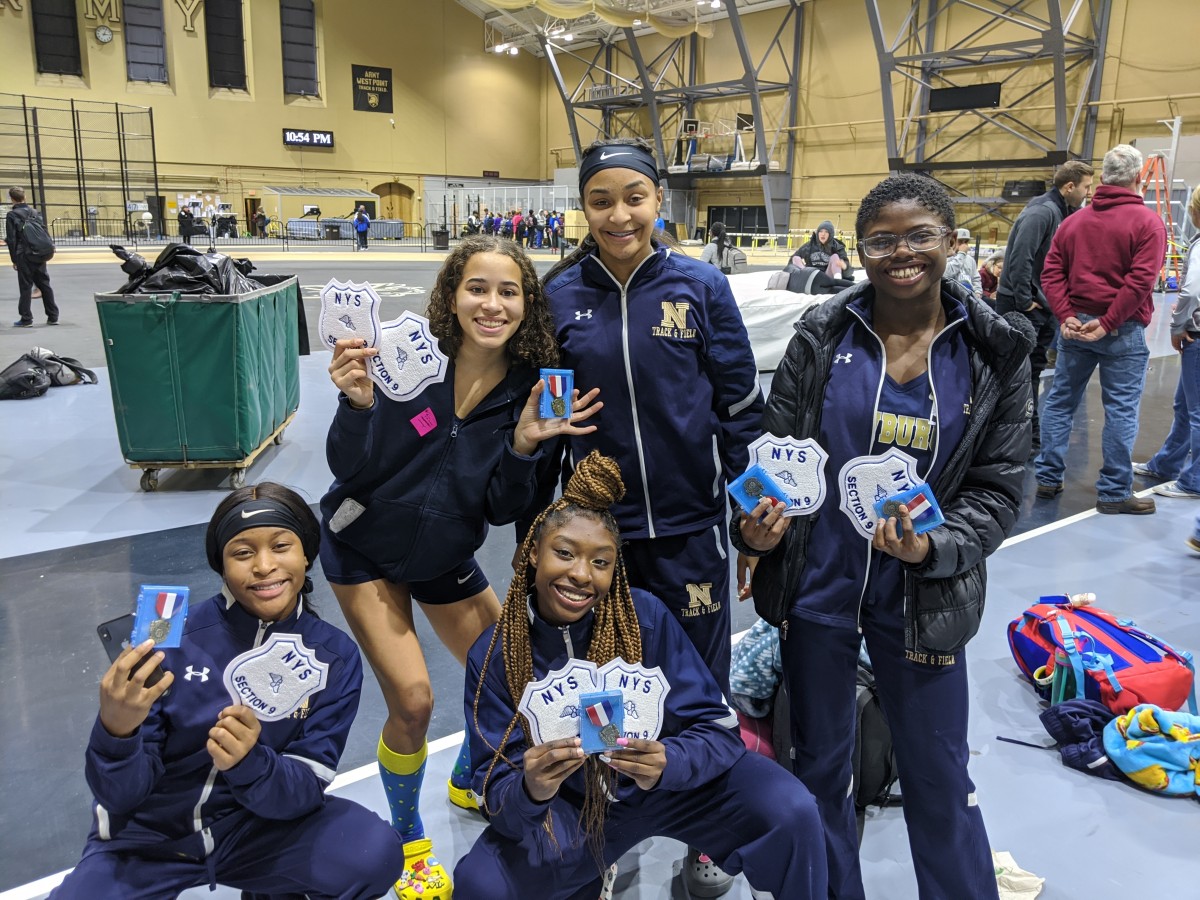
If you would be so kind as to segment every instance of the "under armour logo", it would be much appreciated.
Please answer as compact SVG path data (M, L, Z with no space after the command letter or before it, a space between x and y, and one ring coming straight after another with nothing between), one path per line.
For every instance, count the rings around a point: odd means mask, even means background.
M834 358L834 364L845 362L843 363L850 363L852 360L852 353L847 353L841 354L836 354Z
M575 319L578 321L584 319L584 318L589 319L592 317L592 311L590 308L585 311L577 310L575 312Z
M197 672L190 664L186 667L185 679L191 681L194 677L198 677L202 683L207 682L210 670L207 666Z

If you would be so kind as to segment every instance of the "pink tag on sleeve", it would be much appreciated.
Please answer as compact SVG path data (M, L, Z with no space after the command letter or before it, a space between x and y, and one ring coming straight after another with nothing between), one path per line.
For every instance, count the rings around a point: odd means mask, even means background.
M432 409L427 407L427 408L411 419L411 423L417 431L420 436L424 436L435 429L438 425Z

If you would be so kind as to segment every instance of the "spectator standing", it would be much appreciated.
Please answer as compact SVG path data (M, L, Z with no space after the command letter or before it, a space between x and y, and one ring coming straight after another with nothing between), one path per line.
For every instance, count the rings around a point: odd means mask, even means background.
M1090 194L1094 171L1092 166L1080 160L1071 160L1055 172L1053 188L1029 202L1019 215L1009 235L1005 252L1005 278L997 290L996 311L1000 314L1016 311L1027 317L1037 333L1037 342L1030 355L1033 408L1033 450L1040 449L1039 415L1038 404L1041 372L1047 367L1047 351L1054 337L1056 322L1042 289L1041 278L1045 259L1055 233L1065 218L1082 205Z
M1105 419L1102 435L1103 463L1097 483L1097 511L1107 514L1149 514L1155 511L1154 500L1132 496L1132 450L1138 427L1138 414L1149 354L1143 333L1153 314L1153 288L1166 256L1166 235L1162 221L1145 205L1141 190L1142 153L1130 145L1118 145L1104 156L1101 181L1090 206L1067 219L1055 234L1042 273L1041 286L1060 327L1061 342L1054 379L1047 397L1042 423L1042 447L1036 461L1037 497L1048 500L1062 491L1066 454L1075 413L1093 371L1099 366Z
M981 279L975 261L970 252L971 232L965 228L957 228L955 251L948 259L944 277L962 286L967 290L973 293L977 299L982 299Z
M257 235L260 239L266 238L266 233L268 218L260 207L255 213L254 218L254 224Z
M1154 487L1152 491L1163 496L1190 499L1200 499L1200 339L1200 234L1191 242L1184 266L1183 281L1173 312L1171 324L1171 340L1173 348L1181 354L1181 371L1174 402L1174 420L1169 433L1160 450L1147 462L1133 464L1133 474L1151 478L1172 479ZM1200 228L1200 187L1191 194L1188 210L1192 223Z
M368 249L368 233L370 226L370 220L364 206L360 205L354 217L354 226L357 238L357 249L362 250Z
M12 264L18 275L19 296L18 305L19 319L13 323L14 327L33 327L32 293L35 286L41 293L41 297L48 325L57 325L59 320L59 310L55 302L54 292L50 282L46 263L31 259L23 234L24 225L32 219L42 222L40 214L25 202L26 198L24 189L14 186L8 192L12 205L5 219L5 239Z
M512 236L519 246L524 245L525 232L523 226L523 216L519 209L512 213Z
M485 235L490 236L494 234L495 230L495 218L491 212L485 207L483 221L483 231Z
M987 300L994 305L999 282L1004 266L1004 250L998 250L987 257L979 270L979 275L982 294L983 299Z

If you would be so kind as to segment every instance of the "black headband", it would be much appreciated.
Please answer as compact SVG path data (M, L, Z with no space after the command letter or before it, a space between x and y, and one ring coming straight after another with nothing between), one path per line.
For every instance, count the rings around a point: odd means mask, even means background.
M583 157L579 170L579 191L582 198L586 183L599 171L610 168L626 168L645 174L656 187L660 182L660 175L654 155L639 145L633 144L610 144L597 147Z
M221 519L216 528L216 552L222 555L226 545L241 532L252 528L265 527L279 527L292 532L303 541L305 527L299 518L287 507L278 501L268 498L248 499L229 510Z

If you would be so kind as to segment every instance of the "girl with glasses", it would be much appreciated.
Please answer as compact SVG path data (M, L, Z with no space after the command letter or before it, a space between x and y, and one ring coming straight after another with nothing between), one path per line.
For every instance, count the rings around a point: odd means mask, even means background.
M1028 352L1030 340L962 287L942 278L954 237L954 208L945 190L931 179L903 173L884 180L863 199L855 225L868 281L805 312L774 379L762 427L768 433L815 439L830 455L826 468L831 496L816 514L785 520L765 502L735 523L734 544L760 557L753 578L754 601L765 618L780 624L782 661L789 689L795 772L818 800L827 842L831 899L864 897L851 783L857 658L864 637L894 742L919 893L927 898L997 898L997 889L983 820L968 773L966 644L977 631L984 606L985 559L997 549L1016 523L1030 442ZM906 485L929 484L946 522L919 536L906 506L885 520L875 517L874 503L892 493L881 485Z

